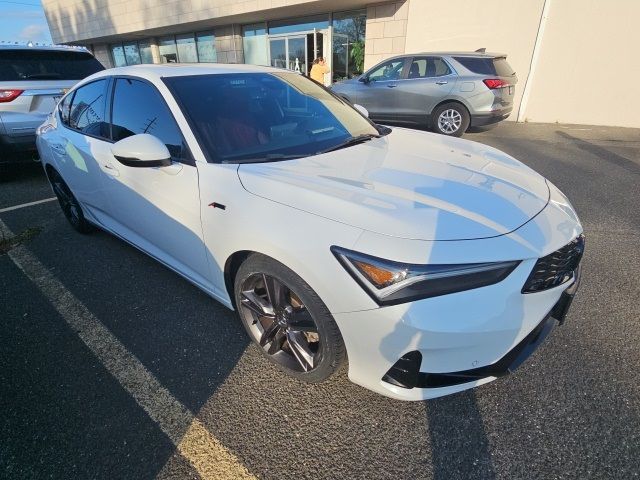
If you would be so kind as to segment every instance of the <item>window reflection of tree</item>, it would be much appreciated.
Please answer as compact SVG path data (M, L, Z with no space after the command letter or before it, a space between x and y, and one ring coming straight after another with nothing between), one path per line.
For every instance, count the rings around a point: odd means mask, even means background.
M81 101L74 110L71 116L72 118L72 124L81 129L91 126L91 125L102 121L102 116L94 110L93 105L99 100L103 98L102 93L92 101L88 103ZM83 128L80 123L84 115L86 122Z

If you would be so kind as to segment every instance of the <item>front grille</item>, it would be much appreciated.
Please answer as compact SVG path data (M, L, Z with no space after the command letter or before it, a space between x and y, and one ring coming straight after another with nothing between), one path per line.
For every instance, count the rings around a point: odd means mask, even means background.
M523 288L521 293L532 293L541 291L556 287L565 283L572 279L582 257L584 250L584 236L580 235L563 247L556 251L546 256L539 259L536 263Z

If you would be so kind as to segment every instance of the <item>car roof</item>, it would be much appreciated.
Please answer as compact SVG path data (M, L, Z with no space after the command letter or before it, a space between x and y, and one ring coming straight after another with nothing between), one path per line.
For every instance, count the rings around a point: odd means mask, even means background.
M10 43L6 43L0 42L0 50L22 50L45 51L75 51L83 53L90 53L89 50L84 47L77 46L55 45L46 45L34 44L30 45L23 43L14 42Z
M393 58L402 58L416 56L449 56L485 58L494 58L507 57L507 55L502 53L486 52L453 51L433 51L429 52L418 52L409 54L405 54L399 55Z
M168 64L144 64L112 68L96 73L90 77L95 78L106 76L135 76L150 79L159 79L165 77L172 77L217 74L258 73L284 73L297 74L289 70L263 66L244 64L195 63L182 64L178 63L172 63Z

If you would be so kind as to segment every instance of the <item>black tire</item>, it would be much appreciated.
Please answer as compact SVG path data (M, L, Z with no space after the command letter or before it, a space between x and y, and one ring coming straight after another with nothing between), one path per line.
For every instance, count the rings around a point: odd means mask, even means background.
M81 206L59 173L52 169L48 169L48 177L53 190L57 198L63 213L73 228L80 233L85 234L91 233L94 229L92 224L88 222L84 216Z
M235 275L234 286L235 303L241 320L248 334L266 358L272 362L285 373L305 382L316 383L323 381L333 374L345 359L346 350L338 327L324 303L310 286L292 270L280 263L266 256L259 254L252 254L242 264ZM284 305L288 300L289 304L286 308L277 306L278 302L269 303L272 296L266 288L267 280L274 285L279 282L282 289L274 296L282 296ZM290 343L290 339L299 345L302 337L306 342L307 354L312 353L312 362L302 361L300 353L296 354ZM265 304L271 305L274 315L258 314L255 308L258 302L250 302L246 295L257 297ZM272 336L272 340L261 345L261 340L274 328L278 330ZM304 332L298 332L297 325L306 325ZM286 309L293 309L288 315ZM301 352L298 345L295 350ZM310 327L309 319L314 324ZM287 322L287 314L290 318ZM304 319L304 323L298 321Z
M461 104L454 102L450 102L438 106L433 112L431 119L432 129L437 133L449 136L460 137L465 133L469 126L470 122L470 115L466 108Z

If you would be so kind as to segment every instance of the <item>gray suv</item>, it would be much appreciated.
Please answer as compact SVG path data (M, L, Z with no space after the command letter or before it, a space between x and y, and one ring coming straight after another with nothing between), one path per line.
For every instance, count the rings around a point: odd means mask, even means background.
M105 68L86 49L79 47L51 46L0 45L0 165L22 160L28 157L14 153L36 151L35 142L35 129L43 123L48 114L52 112L55 106L64 93L78 81Z
M468 128L496 123L508 117L512 110L515 85L518 81L515 73L506 60L506 55L474 52L441 52L398 56L383 61L357 78L334 84L331 88L335 93L353 103L360 104L367 109L372 120L383 123L405 124L431 128L438 133L453 136L461 136Z

